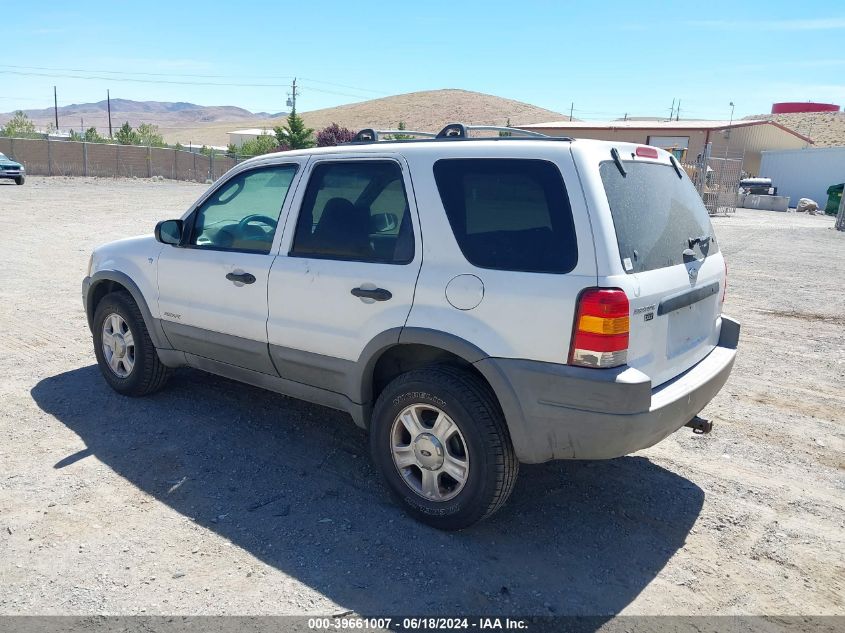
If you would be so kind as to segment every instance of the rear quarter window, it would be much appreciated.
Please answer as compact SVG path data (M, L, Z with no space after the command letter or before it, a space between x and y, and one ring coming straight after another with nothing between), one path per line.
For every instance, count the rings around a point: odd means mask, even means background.
M692 245L696 257L719 252L707 210L690 180L686 177L680 178L672 166L662 163L623 161L626 176L621 173L613 160L600 163L600 173L612 215L620 258L627 273L644 272L684 263L683 252L690 247L690 238L711 237L709 243Z
M572 212L562 176L554 164L546 161L523 159L442 159L434 164L434 176L451 227L462 253L471 264L481 268L529 272L568 273L576 266L578 255Z

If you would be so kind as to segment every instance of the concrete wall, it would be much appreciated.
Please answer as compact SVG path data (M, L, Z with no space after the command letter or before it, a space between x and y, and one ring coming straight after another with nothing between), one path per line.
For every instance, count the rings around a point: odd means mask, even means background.
M28 175L98 176L103 177L137 177L144 178L156 176L172 179L204 182L210 178L214 181L237 163L236 159L225 156L215 156L212 162L210 157L201 154L164 148L110 144L87 143L68 141L52 141L44 139L17 139L0 137L0 151L10 158L23 164Z
M791 206L795 206L800 198L804 197L814 199L823 209L827 200L827 188L831 185L845 182L845 147L824 148L783 151L763 151L760 176L771 178L778 189L778 194L791 197Z

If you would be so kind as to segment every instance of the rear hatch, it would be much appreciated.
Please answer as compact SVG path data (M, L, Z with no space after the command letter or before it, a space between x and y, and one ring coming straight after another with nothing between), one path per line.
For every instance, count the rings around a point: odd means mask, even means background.
M599 171L612 218L616 244L608 245L618 262L612 262L616 272L620 263L623 272L610 275L599 285L620 286L628 295L631 307L628 364L650 376L654 386L664 383L690 368L706 356L716 345L719 337L721 305L724 290L725 268L706 208L690 180L677 164L670 162L668 154L662 152L657 160L643 160L634 153L627 154L632 160L609 160L600 162Z

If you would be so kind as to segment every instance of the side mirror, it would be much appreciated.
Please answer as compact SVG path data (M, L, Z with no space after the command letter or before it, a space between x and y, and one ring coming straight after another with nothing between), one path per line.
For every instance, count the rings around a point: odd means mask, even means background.
M156 241L166 244L178 246L182 242L183 226L183 220L165 220L157 223L154 233Z

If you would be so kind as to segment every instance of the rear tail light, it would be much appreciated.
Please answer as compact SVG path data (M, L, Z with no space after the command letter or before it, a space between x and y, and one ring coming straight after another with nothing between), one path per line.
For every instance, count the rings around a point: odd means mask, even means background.
M723 283L723 291L721 299L721 303L723 306L726 296L727 285L728 277L728 270L726 260L722 260L724 261L724 267L725 273Z
M586 367L601 368L615 367L626 363L629 340L629 316L630 308L628 298L623 290L593 288L585 291L579 297L569 359L570 364Z

